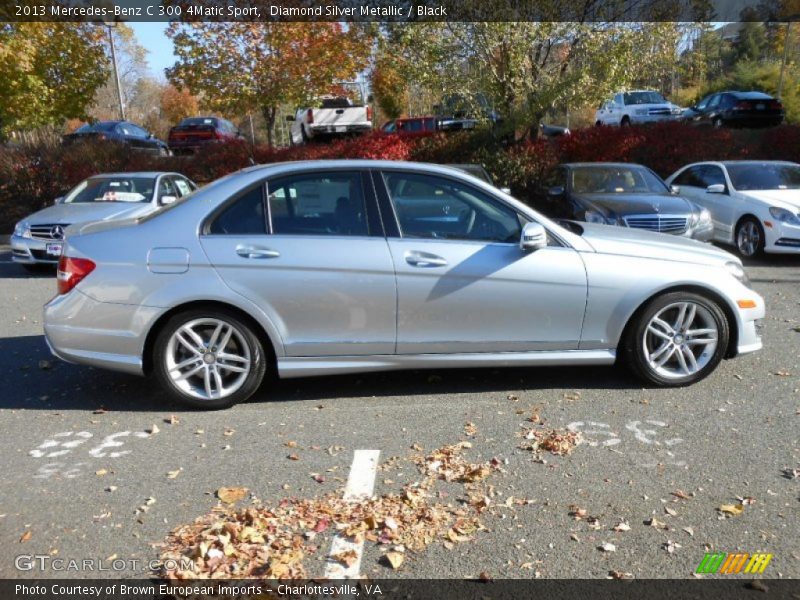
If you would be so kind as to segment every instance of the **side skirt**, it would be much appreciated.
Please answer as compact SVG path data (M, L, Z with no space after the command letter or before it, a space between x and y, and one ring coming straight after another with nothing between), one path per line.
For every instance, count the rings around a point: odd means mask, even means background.
M443 369L469 367L561 366L574 365L612 365L616 358L616 350L569 350L567 351L546 351L490 353L433 354L397 355L344 356L314 357L283 357L278 359L278 373L281 378L287 378L381 371L417 369Z

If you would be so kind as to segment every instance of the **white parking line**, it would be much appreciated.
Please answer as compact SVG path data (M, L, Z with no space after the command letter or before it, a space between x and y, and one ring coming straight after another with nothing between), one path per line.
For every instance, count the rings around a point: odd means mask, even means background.
M372 497L380 452L379 450L365 450L361 449L355 451L344 493L344 501L357 501ZM337 535L332 542L325 570L325 578L332 579L357 578L359 575L364 543L363 541L356 543L343 536ZM330 557L354 550L356 558L348 567Z

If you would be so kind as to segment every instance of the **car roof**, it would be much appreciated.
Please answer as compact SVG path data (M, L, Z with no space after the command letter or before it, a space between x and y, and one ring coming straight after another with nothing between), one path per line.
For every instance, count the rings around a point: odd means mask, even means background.
M398 168L414 170L422 170L435 173L449 174L456 173L464 176L464 172L459 169L438 164L421 162L362 159L325 159L321 160L289 161L256 165L241 169L239 173L248 173L262 171L268 172L273 170L278 171L283 171L287 165L297 166L298 169L303 168L326 169L327 168L339 170L348 167L356 169L389 169Z
M724 91L718 93L724 93L733 95L738 98L751 99L773 99L773 97L763 92L757 91Z

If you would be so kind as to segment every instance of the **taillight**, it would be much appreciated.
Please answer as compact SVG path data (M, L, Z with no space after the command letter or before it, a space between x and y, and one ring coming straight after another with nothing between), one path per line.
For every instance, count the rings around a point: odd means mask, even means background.
M366 108L366 116L368 121L371 121L372 119L372 112L373 114L372 107L369 105L367 105Z
M753 106L751 102L739 102L734 106L734 110L749 110L753 108Z
M62 256L59 261L58 265L57 278L58 293L62 295L71 291L74 287L94 270L96 265L92 260Z
M773 109L779 110L783 109L783 106L781 102L776 100L773 100L770 104Z
M313 115L313 111L312 109L308 109L307 112L307 122L309 123L313 123L314 121Z

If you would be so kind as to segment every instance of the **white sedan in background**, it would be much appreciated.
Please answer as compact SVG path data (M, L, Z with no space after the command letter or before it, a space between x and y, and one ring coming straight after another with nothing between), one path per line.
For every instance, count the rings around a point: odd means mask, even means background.
M751 257L764 253L800 253L800 164L778 161L725 161L693 163L680 169L666 180L668 184L679 186L681 194L710 211L714 225L714 240L736 246L742 256Z

